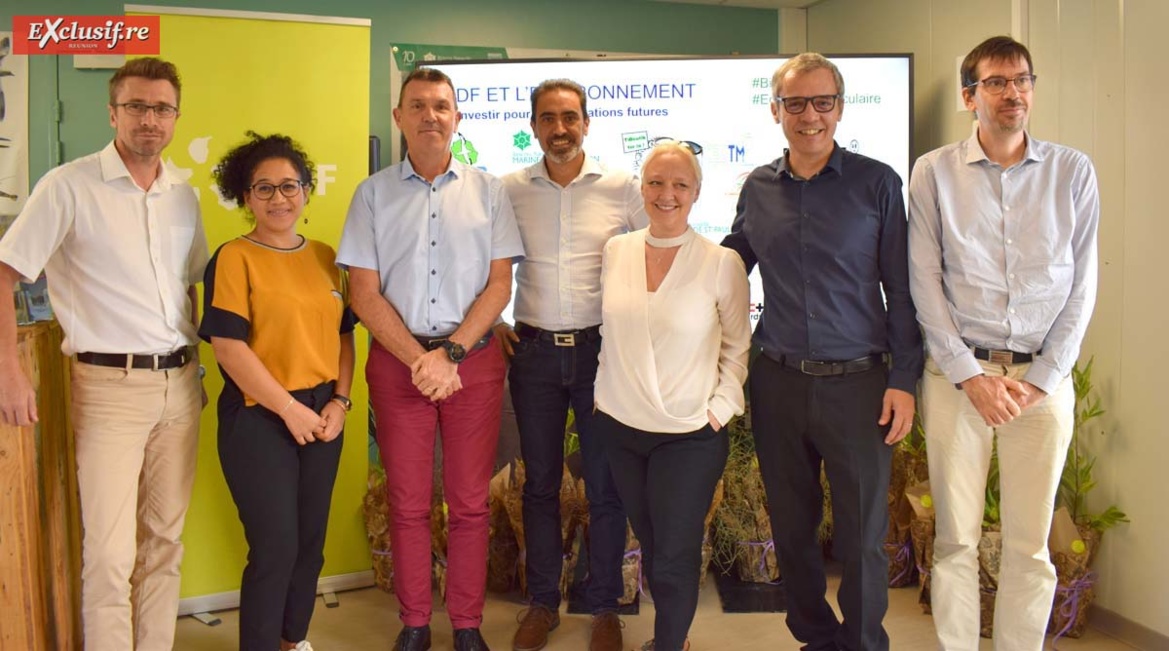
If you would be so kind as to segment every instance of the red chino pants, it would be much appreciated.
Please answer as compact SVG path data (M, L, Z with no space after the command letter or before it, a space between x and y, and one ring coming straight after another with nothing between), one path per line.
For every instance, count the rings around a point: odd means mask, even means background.
M484 607L489 518L488 491L499 433L505 365L498 340L493 338L488 346L469 353L458 369L463 388L447 399L436 403L423 396L412 383L410 369L376 342L372 345L366 369L372 407L377 421L376 437L386 475L391 518L390 529L394 566L394 589L401 605L400 618L405 625L415 627L429 624L432 612L430 519L436 427L440 430L443 454L443 489L448 508L448 565L446 605L454 629L480 627Z

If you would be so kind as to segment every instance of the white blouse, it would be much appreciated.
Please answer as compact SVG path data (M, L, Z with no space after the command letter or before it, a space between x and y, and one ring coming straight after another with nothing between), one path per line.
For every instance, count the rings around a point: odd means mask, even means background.
M749 287L743 262L735 251L725 248L689 231L657 292L647 291L644 229L611 238L605 247L602 264L602 344L594 394L598 408L629 427L655 433L688 433L708 425L707 410L723 425L744 410L744 393L750 337L748 317Z

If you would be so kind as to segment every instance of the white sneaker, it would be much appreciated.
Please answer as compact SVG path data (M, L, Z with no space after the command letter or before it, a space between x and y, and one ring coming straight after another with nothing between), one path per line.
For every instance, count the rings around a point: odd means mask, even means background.
M293 647L292 651L313 651L313 647L307 640L303 640L298 643Z

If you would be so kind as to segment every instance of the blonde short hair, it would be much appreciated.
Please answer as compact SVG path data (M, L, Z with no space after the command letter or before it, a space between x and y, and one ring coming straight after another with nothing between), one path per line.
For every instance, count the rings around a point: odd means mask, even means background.
M677 153L687 158L691 165L694 171L697 183L700 187L702 182L702 172L700 164L697 157L692 149L687 145L675 140L664 140L655 145L642 162L641 170L645 171L656 158L665 153Z

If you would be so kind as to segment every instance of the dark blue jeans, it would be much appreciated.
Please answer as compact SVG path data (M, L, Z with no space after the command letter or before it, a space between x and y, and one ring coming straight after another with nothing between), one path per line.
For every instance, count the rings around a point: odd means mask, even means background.
M562 538L559 495L563 471L564 438L568 407L572 407L579 436L590 521L587 543L588 579L585 595L588 608L593 614L615 610L623 589L621 569L626 535L626 517L609 466L603 443L598 438L593 418L593 388L601 343L599 337L592 341L578 340L576 346L557 346L551 342L522 336L516 344L508 379L518 427L526 476L523 492L523 517L526 546L526 571L528 590L534 603L556 610L560 603L559 583L563 565L564 542Z

